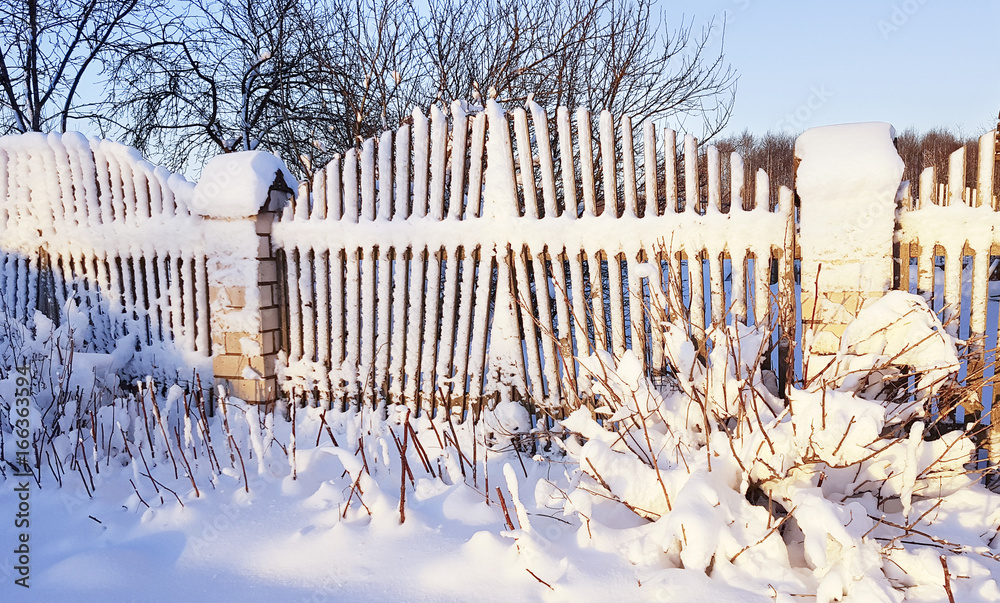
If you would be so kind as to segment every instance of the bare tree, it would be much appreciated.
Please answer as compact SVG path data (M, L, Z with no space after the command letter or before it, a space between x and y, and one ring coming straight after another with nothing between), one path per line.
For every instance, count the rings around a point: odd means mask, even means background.
M522 103L531 95L543 105L583 106L642 117L667 116L705 118L705 137L715 134L728 121L737 79L720 54L709 54L710 28L697 37L689 22L670 30L651 0L431 0L420 8L409 0L187 0L143 51L131 54L116 67L114 95L119 114L126 115L130 142L154 157L157 149L170 149L158 158L177 170L196 165L212 153L261 147L299 161L299 172L309 176L313 164L322 165L331 150L341 150L407 119L413 108L460 99L476 100L489 93L508 105Z
M291 160L299 157L314 140L328 110L321 93L322 80L304 24L311 9L301 0L192 0L183 5L184 11L165 22L156 38L116 66L115 106L129 115L127 134L131 143L177 170L197 166L214 153L266 148Z
M130 51L137 36L146 30L160 2L146 0L17 0L0 5L0 111L3 133L54 130L65 131L71 119L101 119L102 113L93 109L102 99L81 100L81 86L88 82L96 82L95 72L115 57Z
M411 2L407 0L332 0L315 7L310 25L311 44L323 73L324 95L328 106L334 109L326 128L327 140L334 148L342 149L398 124L407 117L415 106L429 104L420 91L424 77L418 53L416 33L418 17Z
M561 105L611 111L614 115L694 117L704 121L703 139L717 134L729 120L736 87L736 73L724 62L722 54L709 52L711 24L700 33L693 31L693 22L682 22L670 30L662 12L657 11L652 0L430 0L426 17L421 21L421 49L427 81L425 93L431 99L466 98L490 90L502 101L520 104L530 95L541 104L552 107Z

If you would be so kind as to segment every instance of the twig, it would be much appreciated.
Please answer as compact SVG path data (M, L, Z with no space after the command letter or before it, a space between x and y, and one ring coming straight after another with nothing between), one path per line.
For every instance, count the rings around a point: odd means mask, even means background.
M175 425L174 432L178 441L179 449L182 459L187 469L189 478L196 493L196 497L200 498L200 494L193 472L184 452L183 447L180 442L180 434L178 429ZM168 448L169 450L169 441L167 441Z
M944 579L944 588L948 597L949 603L955 603L955 599L952 590L950 580L950 573L948 567L946 555L941 554L939 558L943 569Z
M156 480L151 475L147 473L148 474L141 474L147 477L155 484L157 484L161 487L173 494L182 507L185 506L180 498L176 492L172 489ZM161 500L162 503L162 497Z
M512 521L506 504L505 499L499 486L496 487L496 492L499 498L507 526L510 531L516 530Z
M533 572L529 569L525 568L526 571L539 582L549 588L549 589L554 591L554 589L551 585L540 578Z
M400 480L400 500L399 504L400 524L405 522L406 477L408 473L412 484L413 482L413 476L408 465L406 455L409 439L409 431L404 428L404 435L402 445L399 449L403 471ZM410 409L408 407L406 415L404 419L404 425L408 425L410 413ZM400 444L393 432L393 438L399 448Z
M150 506L141 496L133 480L130 477L129 481L133 488L140 502L146 506L148 508L150 508Z

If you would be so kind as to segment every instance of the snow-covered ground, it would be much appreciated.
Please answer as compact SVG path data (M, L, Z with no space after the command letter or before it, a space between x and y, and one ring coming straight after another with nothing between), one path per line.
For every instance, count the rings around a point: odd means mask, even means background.
M825 386L794 390L787 404L774 395L759 364L767 335L744 325L713 329L707 359L698 355L682 325L664 324L664 352L676 372L668 388L653 388L634 355L581 358L594 375L600 408L581 408L556 424L533 423L517 403L503 402L474 422L415 414L400 405L347 413L319 408L280 408L270 415L230 398L211 416L202 399L177 387L126 394L107 388L107 378L87 381L93 395L60 398L51 384L66 367L46 364L65 333L39 319L33 330L6 325L0 391L4 404L4 479L0 488L0 600L269 600L292 601L446 600L887 601L999 601L1000 497L985 488L970 462L975 448L969 432L941 432L923 409L923 400L945 401L956 369L955 344L919 297L897 292L864 310L848 331ZM42 459L34 477L17 476L37 453ZM901 396L890 386L907 383L919 391ZM91 370L112 365L81 354ZM17 455L24 440L34 442L28 455Z
M614 598L669 600L755 600L751 594L712 580L700 572L635 567L615 552L603 552L577 542L578 522L536 504L532 492L548 479L562 480L563 463L526 460L527 478L513 454L497 454L489 459L490 503L485 500L486 465L480 461L477 480L462 481L455 450L438 459L447 479L432 478L412 455L415 486L407 482L406 522L399 524L399 459L385 425L375 424L376 433L364 436L374 477L362 479L364 493L345 505L353 481L343 467L361 462L349 450L334 447L324 432L319 448L313 446L319 412L303 413L297 458L297 479L292 479L286 456L275 444L265 453L270 461L259 475L248 457L250 492L230 469L210 482L208 470L202 472L202 496L196 496L190 483L174 479L169 459L153 472L180 495L183 506L165 488L156 496L149 482L136 482L150 508L139 502L129 483L134 468L115 461L102 468L93 500L77 474L61 490L52 485L31 491L31 589L23 590L8 573L3 579L4 600L205 600L209 595L227 600L334 601L408 600L606 600ZM503 467L512 463L529 520L548 541L546 548L535 545L520 555L494 490L499 486L517 523ZM357 434L359 417L326 415L340 443ZM2 489L3 509L13 510L18 480L9 478ZM14 543L19 531L5 521L3 543ZM278 422L275 441L290 438L290 425ZM541 584L527 570L553 585L554 591ZM423 431L421 439L429 444L434 435ZM459 428L460 439L471 436Z

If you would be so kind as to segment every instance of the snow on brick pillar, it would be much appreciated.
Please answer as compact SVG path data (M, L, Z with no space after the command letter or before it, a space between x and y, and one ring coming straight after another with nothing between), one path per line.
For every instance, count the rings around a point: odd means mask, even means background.
M265 152L252 151L217 156L207 164L195 191L192 210L206 219L207 276L209 289L213 366L217 384L224 384L229 394L254 403L273 402L279 394L275 366L282 339L280 318L284 309L279 283L278 264L271 238L272 225L297 187L297 182L278 158Z
M888 123L860 123L813 128L800 135L795 144L796 170L796 190L800 204L798 241L801 252L802 316L805 377L810 379L825 369L839 349L841 337L847 325L868 300L880 298L893 284L893 240L897 192L900 186L904 165L894 146L894 130Z

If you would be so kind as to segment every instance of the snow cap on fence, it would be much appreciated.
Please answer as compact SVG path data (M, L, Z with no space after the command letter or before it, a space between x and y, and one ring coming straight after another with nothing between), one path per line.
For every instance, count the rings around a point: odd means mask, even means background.
M216 156L208 162L194 191L191 210L201 215L217 218L234 218L255 216L270 199L270 191L274 189L287 191L294 195L299 183L280 159L269 153L261 151L247 151ZM270 207L275 212L283 207Z
M880 292L891 284L891 259L896 194L900 186L904 165L894 146L895 129L888 123L873 122L819 127L808 130L795 141L795 156L798 162L796 173L796 192L801 199L800 244L803 256L823 265L820 287L873 292ZM842 263L843 269L832 269Z

